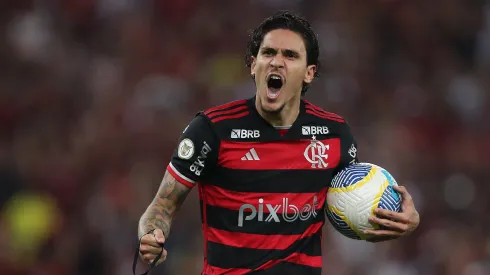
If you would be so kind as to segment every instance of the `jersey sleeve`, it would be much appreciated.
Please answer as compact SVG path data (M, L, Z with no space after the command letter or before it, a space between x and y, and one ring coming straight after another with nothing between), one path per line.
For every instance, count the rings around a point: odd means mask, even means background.
M206 179L217 164L219 141L206 118L201 113L193 119L184 131L181 136L177 147L174 151L167 169L168 172L181 183L191 188L198 182Z
M359 162L358 154L357 143L352 133L351 127L346 123L341 132L341 159L338 167L336 172L340 171L351 164Z

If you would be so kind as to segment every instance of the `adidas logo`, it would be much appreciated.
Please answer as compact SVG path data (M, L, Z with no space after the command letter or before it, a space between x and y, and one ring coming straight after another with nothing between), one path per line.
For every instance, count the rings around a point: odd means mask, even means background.
M247 152L245 156L240 159L242 160L260 160L260 159L256 152L254 148L253 148L248 152Z

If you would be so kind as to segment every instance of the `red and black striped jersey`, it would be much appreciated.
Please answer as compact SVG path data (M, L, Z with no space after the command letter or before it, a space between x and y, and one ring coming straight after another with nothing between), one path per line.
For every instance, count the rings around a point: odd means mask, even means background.
M201 112L193 119L182 135L167 170L180 182L190 187L198 186L201 203L201 212L205 244L204 275L274 274L320 275L322 266L321 247L321 230L325 220L323 209L329 184L337 171L351 163L357 161L356 143L347 124L342 117L325 111L305 100L301 101L299 116L289 130L282 134L259 115L255 107L255 98L236 101Z

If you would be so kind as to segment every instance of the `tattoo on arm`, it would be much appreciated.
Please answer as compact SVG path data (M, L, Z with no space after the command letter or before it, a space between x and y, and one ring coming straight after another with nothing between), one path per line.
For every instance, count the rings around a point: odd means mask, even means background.
M180 208L189 193L191 189L182 184L167 172L166 173L155 197L139 221L139 225L138 234L140 238L148 232L154 229L161 229L167 239L171 225L173 218Z

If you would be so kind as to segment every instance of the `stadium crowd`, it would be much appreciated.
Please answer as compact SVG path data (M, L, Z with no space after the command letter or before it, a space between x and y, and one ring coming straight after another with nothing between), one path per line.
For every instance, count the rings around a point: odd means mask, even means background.
M360 160L380 165L389 170L401 185L407 186L421 215L421 224L413 235L396 241L374 244L346 239L326 224L324 239L324 274L357 275L490 275L490 173L490 1L447 0L443 1L267 0L226 1L220 0L66 0L48 1L18 0L0 2L0 275L129 275L137 239L137 221L155 193L181 132L197 111L235 99L253 96L255 89L244 60L247 31L278 9L298 11L313 24L321 44L322 76L316 80L305 97L321 107L344 116L349 122L358 141ZM202 266L203 246L197 193L194 189L175 221L167 244L168 260L153 274L199 275Z

